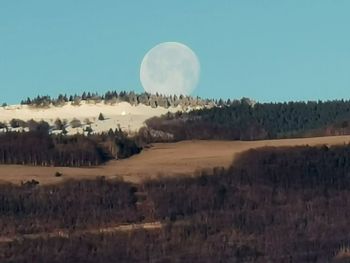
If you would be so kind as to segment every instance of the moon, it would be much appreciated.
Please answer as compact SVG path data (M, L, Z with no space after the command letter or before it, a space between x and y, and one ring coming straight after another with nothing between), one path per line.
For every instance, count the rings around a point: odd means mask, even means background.
M165 95L190 95L196 87L198 83L200 74L200 63L196 54L187 46L181 43L175 42L165 42L157 45L147 52L142 61L140 69L140 79L145 92L153 94L157 93Z

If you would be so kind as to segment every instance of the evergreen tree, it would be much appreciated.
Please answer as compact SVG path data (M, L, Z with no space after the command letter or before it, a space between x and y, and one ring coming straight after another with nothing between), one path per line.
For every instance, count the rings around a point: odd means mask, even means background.
M106 119L105 118L103 114L101 112L98 117L98 120L102 121Z

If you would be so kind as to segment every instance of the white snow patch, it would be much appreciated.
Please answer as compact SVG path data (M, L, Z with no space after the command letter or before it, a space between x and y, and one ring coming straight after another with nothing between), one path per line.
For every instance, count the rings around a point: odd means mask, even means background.
M53 126L56 119L66 120L68 124L75 118L81 121L83 127L73 128L69 125L66 129L69 134L79 133L83 134L86 127L90 126L94 133L106 132L110 129L115 129L119 127L128 132L133 132L138 131L141 127L145 125L145 121L150 118L155 116L159 116L168 112L184 111L181 106L168 108L158 107L154 108L141 104L134 106L126 102L122 102L111 105L112 104L105 104L104 102L93 104L82 101L79 106L75 106L68 103L63 106L51 106L47 108L37 108L26 105L12 105L4 107L0 107L0 122L8 122L12 119L20 119L26 121L33 119L37 121L45 121ZM105 120L100 121L97 119L100 113L104 114ZM89 125L85 124L88 119L92 123ZM54 133L59 133L59 131L55 131Z

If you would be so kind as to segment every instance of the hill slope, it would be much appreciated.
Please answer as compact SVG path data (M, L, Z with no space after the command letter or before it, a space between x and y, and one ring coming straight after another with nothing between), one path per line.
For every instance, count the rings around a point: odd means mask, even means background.
M17 119L25 121L33 119L40 122L42 120L48 122L52 127L57 119L66 120L66 129L69 134L82 133L86 127L90 127L94 133L106 132L110 129L116 129L119 125L124 131L131 132L137 132L144 124L145 120L155 116L160 116L168 112L175 112L183 110L181 106L165 108L163 107L153 107L140 104L134 106L127 102L123 102L112 104L105 104L104 102L94 103L89 103L86 101L81 101L79 105L75 106L69 103L61 106L35 107L27 105L15 105L0 107L0 122L8 123L13 119ZM74 119L78 120L81 124L76 128L70 123ZM100 112L104 116L104 120L99 120Z
M192 176L198 171L204 169L212 169L215 167L228 167L234 158L238 154L247 150L257 148L268 146L278 147L282 146L321 145L338 145L350 143L350 136L333 136L327 137L296 139L270 140L249 142L237 141L186 141L175 143L162 143L156 144L152 147L143 151L139 154L123 160L113 160L104 165L91 168L51 167L37 167L21 165L0 165L0 181L12 182L18 184L22 181L34 179L39 181L42 184L50 184L60 182L67 179L79 179L88 178L93 179L97 176L105 176L109 178L122 177L125 181L139 182L149 178L155 178L161 175L168 177L187 176ZM63 173L63 177L54 177L55 172Z

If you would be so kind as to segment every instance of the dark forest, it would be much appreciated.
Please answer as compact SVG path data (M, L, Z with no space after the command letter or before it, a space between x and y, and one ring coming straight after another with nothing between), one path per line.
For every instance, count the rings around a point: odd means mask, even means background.
M240 101L234 101L229 105L224 105L217 107L196 110L186 113L180 113L168 114L162 117L155 117L147 121L147 124L150 129L161 131L168 134L172 134L175 141L190 139L218 139L241 140L251 140L318 136L348 134L350 133L350 101L335 101L272 103L259 103L253 104L248 100L242 100Z
M216 168L212 171L202 172L195 177L159 179L146 182L140 186L118 181L108 181L102 178L96 180L79 182L68 182L55 186L25 185L20 186L2 185L0 193L2 232L9 234L17 232L21 226L21 233L37 233L61 227L70 229L73 234L63 237L18 239L0 244L0 262L179 262L331 262L340 258L342 249L349 247L348 225L350 198L350 145L341 146L262 148L242 153L229 169ZM113 224L125 224L156 221L164 222L164 226L159 229L124 232L74 235L74 230Z
M142 146L138 146L134 139L130 138L119 129L115 131L111 131L107 134L93 135L86 136L77 134L72 136L60 135L50 135L44 131L18 132L9 132L0 134L0 164L26 164L40 166L70 166L72 167L97 165L113 158L126 158L141 151Z

